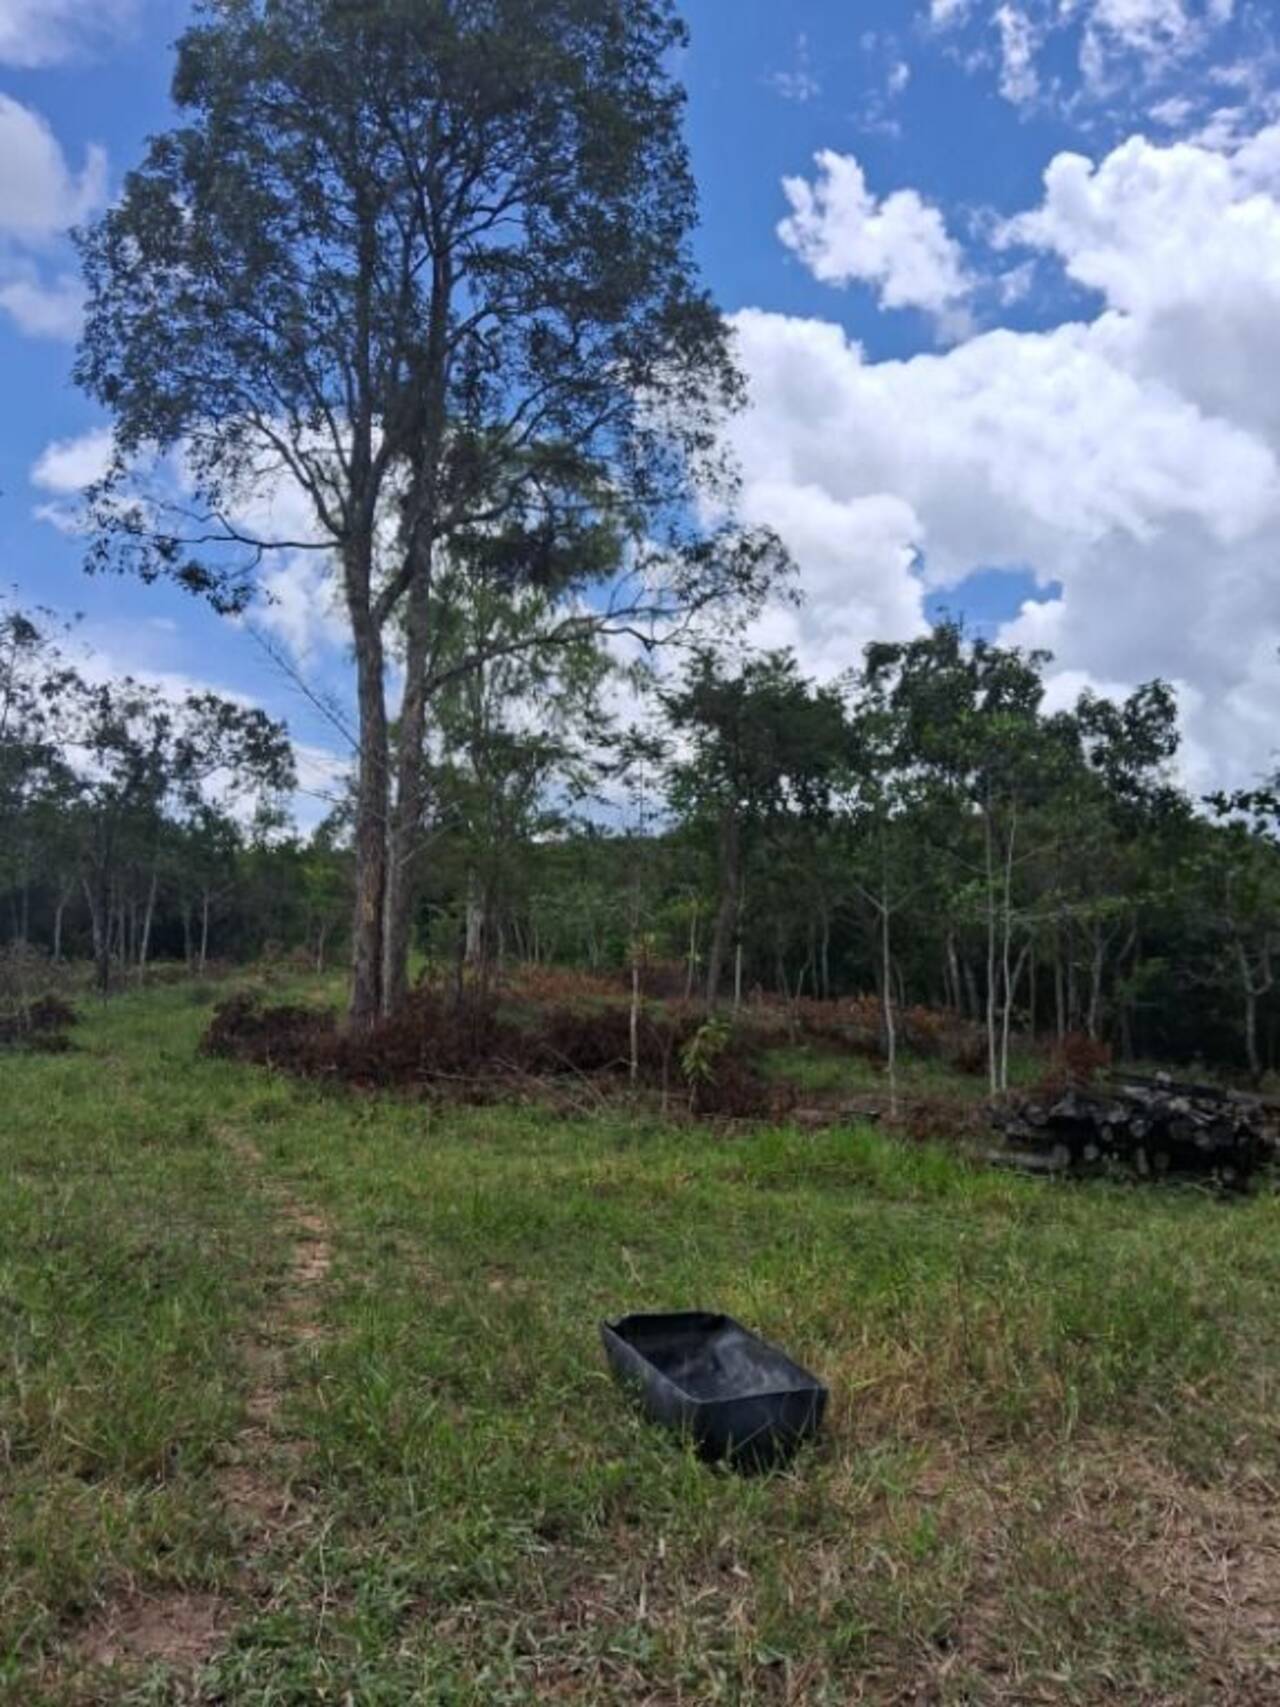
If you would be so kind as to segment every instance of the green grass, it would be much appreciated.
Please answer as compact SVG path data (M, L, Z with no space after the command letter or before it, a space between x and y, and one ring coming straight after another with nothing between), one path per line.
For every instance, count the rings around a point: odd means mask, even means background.
M763 1069L770 1079L794 1085L801 1093L823 1097L888 1096L888 1082L883 1062L843 1051L827 1043L798 1043L771 1048L762 1058ZM967 1103L980 1102L989 1094L985 1069L977 1074L960 1072L944 1060L904 1053L897 1064L898 1089L903 1097L947 1097ZM1029 1084L1046 1072L1045 1057L1030 1051L1016 1051L1010 1058L1010 1083L1014 1088Z
M1280 1203L1270 1196L1227 1206L1192 1192L1054 1186L981 1171L944 1146L908 1146L863 1130L721 1132L617 1115L574 1121L530 1108L437 1111L391 1099L336 1095L195 1055L208 1009L176 987L93 1011L71 1056L4 1058L0 1136L0 1698L8 1702L495 1704L545 1700L730 1703L929 1700L947 1703L1262 1700L1270 1624L1250 1621L1248 1596L1208 1625L1187 1572L1211 1543L1239 1562L1273 1545L1258 1490L1280 1471L1275 1429ZM596 1323L626 1310L701 1304L734 1312L825 1375L834 1392L825 1441L784 1476L744 1481L700 1466L643 1423L603 1370ZM293 1347L278 1430L304 1444L294 1513L254 1552L218 1499L217 1469L241 1424L249 1342L278 1299L290 1249L274 1185L329 1220L334 1251L316 1342ZM229 1641L194 1678L160 1664L97 1672L77 1660L77 1631L123 1597L215 1591L228 1605Z

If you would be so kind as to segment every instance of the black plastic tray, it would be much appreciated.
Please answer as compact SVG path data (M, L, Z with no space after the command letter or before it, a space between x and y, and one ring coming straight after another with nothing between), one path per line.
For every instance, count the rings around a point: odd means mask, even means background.
M800 1443L818 1434L829 1394L825 1386L797 1363L726 1315L700 1311L662 1314L632 1315L600 1326L604 1347L615 1376L637 1390L647 1415L690 1439L704 1460L727 1460L735 1469L756 1471L786 1463Z

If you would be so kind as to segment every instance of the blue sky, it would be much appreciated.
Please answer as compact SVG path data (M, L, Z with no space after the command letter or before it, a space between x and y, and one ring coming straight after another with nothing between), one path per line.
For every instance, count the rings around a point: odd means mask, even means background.
M1263 397L1280 350L1280 150L1270 6L1233 0L685 0L693 41L679 68L689 90L689 137L704 206L699 251L710 286L737 326L754 403L738 432L749 515L778 526L799 562L810 609L765 620L759 639L793 645L819 674L854 663L865 640L911 632L941 608L964 613L988 632L1055 649L1062 697L1089 683L1118 691L1160 672L1181 687L1193 780L1255 774L1272 762L1277 678L1280 420ZM65 503L98 416L70 383L76 309L62 222L98 207L168 114L169 49L187 14L186 0L0 0L0 576L27 599L86 614L82 633L110 665L239 691L287 714L299 740L323 749L334 739L253 642L170 589L85 578L78 543L40 514ZM266 613L277 637L326 681L344 675L334 624L308 618L315 589L297 585L289 620Z

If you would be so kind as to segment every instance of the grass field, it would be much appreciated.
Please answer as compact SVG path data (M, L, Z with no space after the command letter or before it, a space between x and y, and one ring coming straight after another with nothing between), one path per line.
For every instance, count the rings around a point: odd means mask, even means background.
M71 1055L0 1057L0 1699L7 1703L497 1704L536 1701L691 1703L1270 1703L1280 1701L1280 1199L1225 1204L1191 1191L1050 1185L977 1170L946 1148L911 1147L865 1130L724 1132L605 1114L574 1121L526 1107L435 1112L404 1102L334 1094L197 1054L208 992L175 986L89 1013ZM824 1375L834 1390L825 1441L783 1476L747 1481L701 1467L640 1421L604 1372L596 1323L614 1312L695 1304L731 1310Z

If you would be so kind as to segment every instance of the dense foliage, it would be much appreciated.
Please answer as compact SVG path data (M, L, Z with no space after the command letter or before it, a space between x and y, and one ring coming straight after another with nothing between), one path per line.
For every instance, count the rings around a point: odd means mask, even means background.
M1152 682L1118 703L1085 693L1069 710L1045 705L1046 656L999 648L945 624L917 642L869 647L861 669L841 682L813 685L785 652L731 662L705 649L637 701L641 723L621 730L605 714L609 661L592 646L505 656L462 676L435 701L436 738L422 760L432 861L413 924L416 950L459 977L465 967L486 983L514 962L634 972L640 995L743 1004L760 990L791 1000L875 994L887 1053L912 1007L945 1009L984 1028L992 1088L1006 1085L1011 1037L1087 1035L1123 1055L1237 1063L1258 1076L1276 1060L1275 956L1280 940L1279 812L1270 790L1193 802L1176 782L1176 705L1168 687ZM175 702L136 682L89 682L37 618L13 610L3 623L0 927L9 950L96 958L103 984L160 956L189 963L287 953L320 967L347 952L353 873L350 814L340 808L303 838L282 810L293 768L284 731L260 713L202 694Z

